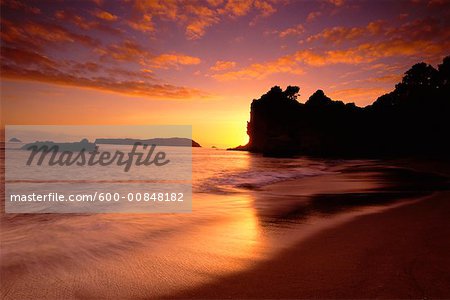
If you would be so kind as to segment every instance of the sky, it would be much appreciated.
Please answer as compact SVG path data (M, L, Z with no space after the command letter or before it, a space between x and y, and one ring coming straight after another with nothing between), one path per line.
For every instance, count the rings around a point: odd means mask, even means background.
M316 89L322 89L330 98L365 106L391 90L413 64L423 61L436 66L450 51L450 1L440 0L368 1L333 0L300 1L286 0L223 0L187 1L125 0L35 1L1 0L1 93L2 125L52 124L61 125L142 125L147 124L192 125L193 139L203 146L231 147L247 143L246 123L249 119L250 103L274 86L296 85L300 87L299 102L304 102Z

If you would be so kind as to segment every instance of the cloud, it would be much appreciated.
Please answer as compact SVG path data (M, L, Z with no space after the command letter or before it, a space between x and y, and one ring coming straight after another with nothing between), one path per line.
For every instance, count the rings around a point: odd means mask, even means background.
M207 28L219 21L217 10L207 7L204 2L192 1L183 2L167 1L154 1L134 0L134 9L142 16L128 21L128 23L133 29L145 32L149 32L154 31L154 27L151 21L156 18L165 21L173 21L185 27L186 37L189 39L197 39L201 37L205 34ZM140 25L145 23L145 26Z
M323 31L317 34L311 36L307 38L307 42L311 42L322 39L328 42L339 44L343 42L349 41L353 41L362 37L369 37L381 33L383 29L383 26L386 26L386 22L381 20L377 21L371 22L366 26L362 27L343 27L341 26L329 28L324 29Z
M54 14L55 18L59 20L69 22L73 24L79 28L87 31L92 30L98 30L112 34L119 35L123 33L123 31L117 27L112 27L97 20L93 21L91 20L87 20L86 18L68 10L57 10Z
M2 77L17 80L23 80L45 82L54 84L96 89L104 91L109 91L131 95L147 96L151 97L181 99L196 97L205 97L207 94L197 89L176 86L168 84L159 83L150 75L116 68L116 69L103 70L110 74L107 76L93 75L101 71L99 64L92 63L85 63L57 62L31 51L6 48L2 47L1 51L2 57Z
M386 75L377 77L369 78L368 81L375 82L380 82L385 83L383 82L392 83L396 83L402 80L403 75L399 74L388 74L390 75Z
M313 11L315 12L310 12L307 16L306 20L307 22L311 22L318 18L318 17L322 15L322 12L318 11Z
M236 66L236 62L232 61L224 61L218 60L210 69L210 70L215 71L221 71L231 69L235 67Z
M93 12L93 15L100 19L108 21L115 21L119 18L117 16L110 13L106 11L102 10L97 10Z
M133 29L142 32L154 32L155 30L155 26L153 22L152 23L152 19L151 15L144 15L140 21L138 22L130 20L126 23Z
M207 7L191 5L187 5L187 9L189 12L197 17L192 20L189 20L186 25L186 35L188 39L197 39L201 37L205 34L207 28L214 24L219 22L219 18L213 10Z
M12 9L17 10L21 10L27 13L36 14L40 14L41 12L41 10L39 8L23 3L23 1L15 0L1 0L1 5L4 5Z
M440 7L443 6L447 5L448 7L449 3L447 0L429 0L427 5L430 6Z
M317 34L308 37L306 41L311 42L321 40L338 45L339 44L347 42L352 42L358 40L367 40L377 38L386 40L387 39L404 39L411 40L424 39L429 40L433 38L443 39L450 36L445 24L432 17L427 17L429 18L417 19L403 24L399 26L390 25L387 21L381 20L374 21L369 23L365 26L353 27L347 27L339 26L325 29Z
M29 21L22 24L17 24L2 18L2 26L1 37L2 41L7 43L10 45L18 45L22 47L41 48L63 44L80 44L91 47L99 46L99 41L90 37L90 36L78 34L68 30L61 26L49 23Z
M247 14L250 10L253 3L253 0L228 0L228 1L224 8L226 12L232 14L230 15L239 16L243 16Z
M225 1L217 0L201 1L197 0L185 1L161 1L139 0L134 0L134 8L138 16L128 21L129 25L134 29L142 31L138 24L148 24L150 20L158 19L164 21L172 21L184 27L186 37L192 40L199 39L205 35L208 28L215 24L219 23L223 20L230 17L233 18L242 17L248 15L253 11L257 11L257 16L266 17L274 13L276 10L272 4L272 0L229 0ZM147 32L153 31L151 25L147 25Z
M314 51L312 50L299 50L292 54L283 56L274 60L261 63L256 63L238 70L212 75L212 77L220 81L229 80L262 79L272 74L281 73L285 73L299 75L304 73L304 66L309 66L318 67L337 64L346 64L355 65L373 62L383 58L407 56L416 56L434 58L444 56L450 45L449 41L439 44L432 41L421 40L413 41L406 41L403 39L395 39L387 41L363 43L355 47L339 50Z
M201 61L200 58L182 54L174 53L169 54L164 54L158 55L149 59L148 64L150 66L161 69L176 68L183 65L195 65L200 64Z
M271 3L267 2L269 1L256 0L254 3L255 8L256 8L260 11L262 16L266 17L271 15L276 12L276 10Z
M90 14L79 15L68 9L57 9L43 18L25 18L25 22L20 18L11 21L6 18L1 18L1 56L2 78L46 82L56 84L99 89L105 91L110 91L133 95L141 95L165 98L177 98L204 97L205 93L196 89L176 86L160 81L154 73L152 69L180 68L182 66L200 64L200 58L180 53L153 53L130 38L124 40L122 35L116 35L115 42L108 45L102 44L110 39L98 40L86 34L79 34L80 30L92 34L93 29L100 30L111 21L94 19ZM72 24L76 26L67 27L63 27Z
M344 64L352 64L369 63L378 59L397 56L412 56L419 55L425 57L433 57L440 56L445 53L447 48L450 44L450 42L439 44L432 41L421 40L411 41L407 41L403 39L395 39L386 41L364 43L357 46L341 50L330 50L322 52L314 52L310 50L305 50L297 51L292 57L297 61L301 61L309 65L316 66L321 66L341 63Z
M125 61L134 62L147 57L151 54L148 51L134 41L129 39L122 41L119 43L112 44L106 47L99 47L95 48L95 52L100 55L103 60L111 59L118 61Z
M23 49L12 48L3 46L1 49L2 64L4 62L11 62L17 65L25 65L31 67L36 67L46 69L53 69L57 67L57 63L56 63L47 57L36 52Z
M177 69L181 66L188 65L196 65L202 63L200 58L180 53L164 53L156 55L143 47L133 40L128 39L116 44L112 44L106 47L99 47L95 49L95 52L100 55L102 60L111 60L121 62L131 62L138 63L147 68L168 69L172 68Z
M284 38L288 36L291 36L300 35L305 32L305 29L303 25L299 24L298 25L286 29L278 33L280 38Z
M334 5L335 6L340 7L344 5L345 3L345 1L343 0L328 0L327 2Z
M273 74L281 73L285 73L297 75L300 75L304 73L303 69L294 61L292 61L292 57L288 56L284 56L277 59L276 60L263 63L256 63L249 66L241 69L237 71L232 71L224 73L218 74L213 74L212 77L220 81L238 80L257 79L262 79L267 77Z
M180 87L167 84L151 84L141 81L113 81L109 78L103 77L96 77L90 78L73 76L72 74L66 73L45 73L39 70L12 69L12 68L8 66L3 68L3 74L4 78L15 79L37 81L45 82L55 84L73 86L85 88L92 88L104 91L110 91L129 95L146 96L160 98L185 99L195 97L205 97L206 94L198 90L185 87Z

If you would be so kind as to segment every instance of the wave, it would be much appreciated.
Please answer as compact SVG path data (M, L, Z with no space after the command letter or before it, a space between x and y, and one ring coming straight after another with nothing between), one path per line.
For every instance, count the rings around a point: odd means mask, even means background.
M318 176L333 173L333 172L328 171L323 167L319 168L301 167L302 168L289 169L279 170L281 169L267 170L259 170L223 173L200 182L194 188L196 192L211 193L228 193L237 192L241 189L256 190L268 185L278 182L314 176Z

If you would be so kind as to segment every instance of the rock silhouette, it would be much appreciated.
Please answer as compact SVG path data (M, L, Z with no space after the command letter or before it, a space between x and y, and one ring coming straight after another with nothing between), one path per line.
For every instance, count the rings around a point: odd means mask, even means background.
M361 108L352 103L345 104L341 101L333 101L321 90L316 91L304 104L296 101L300 88L290 85L283 91L280 87L276 86L251 104L250 120L247 125L247 132L250 138L247 145L234 148L229 150L247 150L273 156L282 156L300 154L325 156L374 157L423 155L432 156L449 156L450 150L450 55L436 69L425 63L417 63L407 71L401 82L396 85L393 91L380 97L371 105Z
M201 147L201 145L193 140L186 138L181 138L176 137L172 138L164 138L142 139L120 138L97 138L95 141L96 144L102 144L125 145L132 145L138 143L149 145L168 146L178 146L197 147Z
M51 151L56 151L50 149L55 149L59 152L65 151L72 152L85 151L87 152L95 150L96 144L88 141L89 140L85 138L78 142L66 142L62 143L50 141L41 142L43 141L37 141L33 143L29 143L24 145L19 149L25 150L32 151L40 151L44 152L48 150L43 150L43 147Z

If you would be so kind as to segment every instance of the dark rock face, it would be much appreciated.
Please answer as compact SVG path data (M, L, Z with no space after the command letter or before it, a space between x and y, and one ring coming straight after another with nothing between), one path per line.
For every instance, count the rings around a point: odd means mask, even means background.
M248 145L237 147L231 150L245 150L272 155L304 154L326 156L374 156L437 155L450 156L450 56L445 58L443 63L436 69L424 63L417 64L407 71L402 81L396 85L395 90L378 98L373 104L363 108L357 107L353 103L345 104L341 101L334 101L327 97L322 90L316 91L304 105L296 100L300 88L290 86L284 91L277 85L251 104L251 116L247 126L247 132L250 138Z

